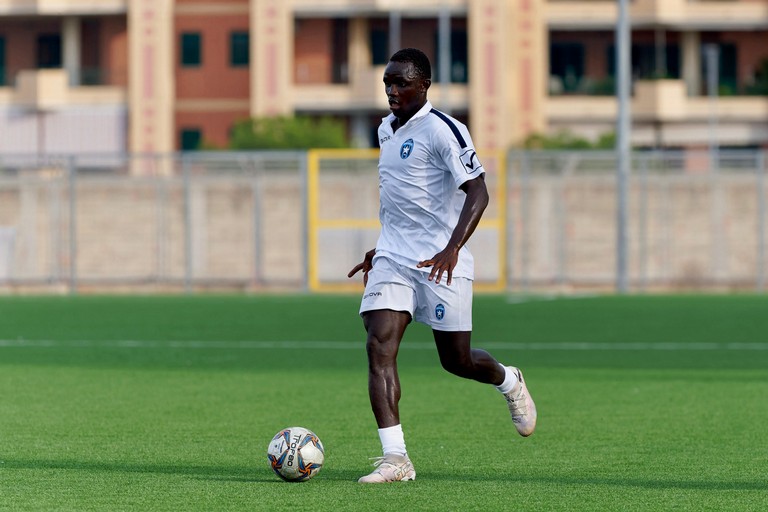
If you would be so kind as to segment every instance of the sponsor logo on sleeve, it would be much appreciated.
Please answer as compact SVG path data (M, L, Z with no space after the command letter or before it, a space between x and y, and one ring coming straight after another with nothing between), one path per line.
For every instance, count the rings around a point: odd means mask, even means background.
M480 162L475 150L471 148L467 148L459 157L462 164L465 170L468 174L472 174L476 172L483 167Z

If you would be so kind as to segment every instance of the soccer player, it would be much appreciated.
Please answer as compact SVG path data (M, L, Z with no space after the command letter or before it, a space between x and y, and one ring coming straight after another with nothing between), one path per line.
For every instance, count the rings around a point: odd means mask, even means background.
M384 455L376 459L374 472L359 479L362 484L414 480L417 473L407 454L398 406L401 393L396 361L399 347L406 328L412 319L431 326L442 367L452 374L496 386L506 399L515 427L520 435L529 436L534 432L537 414L520 369L502 365L485 350L471 348L473 259L465 245L477 226L489 200L483 170L466 126L432 107L426 94L431 84L431 65L425 54L418 49L406 48L395 53L386 66L383 81L391 113L383 119L378 131L380 146L379 168L381 232L375 248L365 254L364 260L348 273L349 278L362 270L365 287L360 312L367 334L367 350L369 365L369 395Z

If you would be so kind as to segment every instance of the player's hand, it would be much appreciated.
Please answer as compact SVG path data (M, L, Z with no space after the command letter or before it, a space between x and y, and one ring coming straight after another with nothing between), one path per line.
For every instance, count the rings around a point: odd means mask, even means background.
M364 272L363 277L363 281L364 285L367 285L368 276L368 272L372 269L373 265L372 261L376 251L373 249L366 253L363 261L355 266L348 274L348 278L353 277L357 272L361 270Z
M434 280L436 284L440 283L445 272L447 279L446 284L450 286L452 279L452 272L458 262L459 248L448 247L436 255L432 259L421 261L417 264L417 268L426 268L431 267L431 271L428 278L430 281Z

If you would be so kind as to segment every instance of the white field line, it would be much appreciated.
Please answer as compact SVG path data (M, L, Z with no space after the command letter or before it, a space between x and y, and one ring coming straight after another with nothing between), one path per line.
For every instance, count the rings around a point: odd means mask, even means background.
M0 340L0 348L115 348L138 349L236 349L252 350L275 349L360 350L364 350L364 342L312 341L190 341L114 340L105 341L87 340L69 340L65 341L47 340ZM768 351L768 343L760 342L747 343L739 342L706 343L658 342L617 342L613 343L585 342L553 342L531 343L501 342L479 342L475 345L479 348L506 350L577 351L713 351L717 350L738 351ZM434 344L427 342L412 342L404 341L400 347L404 350L434 350Z

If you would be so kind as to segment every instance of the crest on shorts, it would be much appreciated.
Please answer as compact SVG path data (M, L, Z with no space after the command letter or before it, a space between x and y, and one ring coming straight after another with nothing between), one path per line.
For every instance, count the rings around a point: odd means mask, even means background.
M437 304L435 308L435 316L437 320L441 320L444 318L445 312L445 308L443 304Z
M413 139L407 139L403 144L400 149L400 155L401 159L407 159L412 152L414 145Z

